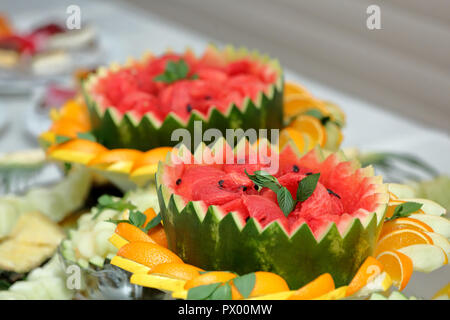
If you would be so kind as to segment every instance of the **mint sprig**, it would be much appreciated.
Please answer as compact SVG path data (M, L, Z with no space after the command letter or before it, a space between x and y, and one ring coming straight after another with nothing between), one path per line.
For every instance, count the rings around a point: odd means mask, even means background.
M256 276L255 273L250 273L233 279L233 282L236 288L244 298L248 298L254 288L256 280Z
M302 202L306 200L311 196L315 189L317 185L320 175L320 173L309 175L304 178L300 180L299 185L297 190L296 199L294 200L288 189L280 184L278 180L267 172L261 170L259 171L255 171L253 175L248 174L245 169L246 176L251 180L258 186L262 188L266 187L276 193L277 197L277 201L279 206L283 213L286 217L292 212L298 202Z
M187 76L189 72L189 67L186 62L182 59L176 61L168 61L166 65L165 72L155 77L153 80L157 82L163 82L169 84L183 79L187 79ZM188 79L197 79L198 75L194 74Z
M297 197L297 201L301 202L307 200L313 193L316 187L320 177L320 173L315 173L317 174L312 174L307 176L299 182L299 184L296 197Z
M109 209L120 211L123 211L127 209L129 210L133 210L137 209L137 207L131 203L123 199L118 199L106 194L98 198L97 212L93 217L92 219L95 220L104 210Z
M248 298L254 288L256 281L256 277L255 273L251 273L245 275L234 278L224 283L215 283L194 287L188 290L187 299L190 300L232 300L231 285L231 281L236 288L244 298Z
M394 220L398 218L406 217L419 210L422 208L423 204L414 202L406 202L401 204L396 207L392 216L390 217L385 219L385 221L389 221Z

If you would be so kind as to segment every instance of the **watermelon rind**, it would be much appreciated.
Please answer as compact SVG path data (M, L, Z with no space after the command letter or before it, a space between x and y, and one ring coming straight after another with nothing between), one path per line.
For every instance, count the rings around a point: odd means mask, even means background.
M320 275L327 272L333 276L336 286L347 285L351 280L364 260L374 252L375 245L385 214L389 198L386 185L382 184L381 177L373 177L373 168L360 169L366 177L372 177L372 183L378 184L375 192L379 193L377 209L364 219L354 218L345 231L340 233L335 223L330 223L328 229L317 239L307 224L303 224L290 235L284 229L276 220L264 228L252 217L244 226L234 211L224 216L216 205L205 208L204 202L192 201L186 203L179 195L173 194L163 182L164 167L171 162L169 154L166 163L160 163L156 177L157 190L160 208L169 247L186 262L207 270L228 270L243 274L260 270L277 273L287 281L291 289L296 289L308 283ZM317 148L317 153L323 158L321 150Z
M229 45L222 50L210 45L207 50L215 50L226 57L230 62L246 56L250 57L253 61L257 61L267 65L277 72L278 76L276 82L269 87L266 93L261 92L255 100L246 98L241 107L231 104L228 108L227 112L223 113L213 106L206 117L194 109L187 122L170 112L162 122L150 113L145 114L140 120L132 111L121 115L112 107L101 106L91 91L99 79L120 68L117 64L113 64L108 68L101 68L84 82L82 87L85 100L91 116L91 122L94 129L94 133L99 141L108 148L131 148L145 151L160 146L175 146L179 141L171 141L171 135L174 130L181 128L188 129L191 135L194 131L194 121L201 121L203 131L212 128L219 129L224 135L226 129L278 129L282 127L283 111L283 74L279 62L255 51L250 52L243 48L237 49Z

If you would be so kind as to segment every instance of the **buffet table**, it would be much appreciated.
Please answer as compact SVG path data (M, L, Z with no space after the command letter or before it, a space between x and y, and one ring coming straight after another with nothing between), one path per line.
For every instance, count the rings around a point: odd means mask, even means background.
M357 147L365 151L386 151L407 152L418 156L436 168L439 172L450 174L450 137L445 133L408 120L406 114L404 117L387 112L375 105L357 99L347 94L325 86L301 75L286 70L286 79L297 81L303 84L314 94L326 100L334 101L347 113L347 126L344 131L343 147ZM81 9L82 19L90 22L97 28L101 44L105 53L105 64L113 61L124 62L128 56L138 57L148 50L159 53L170 47L179 52L188 46L199 53L209 43L218 41L182 28L173 21L165 21L150 12L139 11L121 2L115 1L102 2L76 1ZM0 115L5 120L6 126L0 130L0 153L38 147L36 140L26 133L26 124L24 119L32 100L30 96L14 96L0 96ZM67 7L74 1L47 0L38 2L27 3L25 8L13 2L5 3L1 10L10 15L17 28L25 28L29 25L39 23L39 19L45 19L40 12L44 6L48 9L48 17L65 20ZM405 291L406 294L429 297L442 285L442 279L450 279L450 268L444 267L430 275L416 273Z

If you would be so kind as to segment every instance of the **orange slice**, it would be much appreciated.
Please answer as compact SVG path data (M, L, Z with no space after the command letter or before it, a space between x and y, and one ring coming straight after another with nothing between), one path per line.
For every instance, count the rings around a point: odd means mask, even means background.
M280 150L284 148L289 141L292 140L292 141L300 152L303 153L310 150L311 148L310 143L310 139L304 134L293 128L283 128L280 134Z
M194 266L189 264L179 263L167 263L163 264L160 264L151 269L149 273L153 274L157 274L171 277L184 280L190 280L200 275L200 271L204 271L203 270Z
M166 235L162 225L160 224L159 224L148 231L148 235L158 244L166 248L168 247ZM143 213L147 216L146 220L145 225L154 218L156 217L156 214L153 208L149 208Z
M433 244L431 237L423 232L408 228L404 228L399 230L395 230L391 232L386 234L381 238L379 240L375 252L378 256L381 252L389 250L396 250L404 247L413 245L418 244Z
M164 263L183 263L183 261L174 253L166 248L156 244L148 242L131 242L124 245L118 250L117 255L118 256L128 259L153 269L156 265Z
M288 96L296 94L306 95L311 96L311 95L308 90L304 87L298 84L293 82L287 81L284 85L284 94L285 98Z
M114 232L130 242L137 242L135 241L148 242L155 243L155 241L143 231L139 228L129 223L124 222L118 224Z
M90 161L89 165L95 165L110 164L123 161L135 163L134 162L138 157L142 155L142 152L137 150L131 149L113 149L99 154L93 159Z
M335 289L335 285L332 277L329 273L325 273L296 291L287 299L290 300L309 300L320 297L325 294L334 290Z
M232 279L237 277L236 274L230 272L224 271L211 271L213 272L209 272L205 273L186 282L185 286L185 290L189 290L191 288L203 285L211 284L216 283L224 283Z
M57 135L72 138L76 138L78 133L86 132L90 130L90 124L77 121L70 119L61 118L54 122L53 123L50 128L50 131Z
M328 110L323 102L313 97L310 94L302 93L300 94L292 94L285 97L284 102L283 108L284 112L284 117L287 118L295 117L308 111L308 110L315 109L319 110L323 115L330 115Z
M259 272L255 272L255 283L254 287L249 296L249 298L255 297L281 292L289 291L289 288L285 280L277 274L269 272L257 271ZM233 283L232 285L232 299L234 300L243 299L243 297Z
M319 120L313 116L305 115L301 115L294 120L289 126L290 127L295 129L302 133L306 133L313 141L313 145L319 144L320 146L324 146L326 142L326 130Z
M413 261L407 256L399 251L393 250L392 251L388 250L383 252L376 257L378 261L383 264L385 271L389 274L393 281L396 286L401 290L405 288L409 281L412 275L413 271Z
M382 228L380 235L380 237L383 237L384 235L396 230L407 228L419 231L426 232L433 232L433 229L429 226L423 222L412 218L407 217L403 218L399 218L389 221L385 222Z
M350 283L347 288L346 295L349 296L354 294L364 287L369 283L378 275L383 271L384 267L378 260L373 257L369 256L360 267Z
M155 148L148 151L144 153L136 159L136 160L133 166L133 171L140 168L149 166L150 165L152 166L156 164L157 165L159 161L164 161L167 155L172 149L171 147L158 147L160 148Z
M94 158L100 153L106 152L107 150L105 147L98 143L87 140L79 139L73 139L62 144L51 146L47 151L48 155L52 158L57 160L71 162L77 162L81 163L86 164Z
M62 119L67 119L75 121L86 124L90 126L90 118L88 110L85 104L77 102L76 100L71 99L66 102L62 108L59 114L59 118Z

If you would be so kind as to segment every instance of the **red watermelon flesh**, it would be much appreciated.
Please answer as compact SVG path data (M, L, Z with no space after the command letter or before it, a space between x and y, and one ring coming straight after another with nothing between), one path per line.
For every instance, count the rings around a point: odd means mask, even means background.
M354 217L363 218L375 209L378 195L375 191L375 186L369 178L365 178L361 170L355 170L349 162L339 161L337 157L333 155L323 162L318 161L316 153L312 151L301 158L293 157L289 150L285 149L280 155L280 169L275 175L282 186L286 187L295 200L300 181L312 173L321 172L320 179L312 195L304 201L297 203L293 211L286 217L278 205L276 193L266 188L258 189L246 175L244 169L250 174L264 167L259 164L241 164L185 165L184 170L165 170L165 182L176 193L183 197L185 201L202 201L207 205L218 205L225 214L235 210L244 221L248 217L254 218L264 227L274 221L278 221L289 234L293 232L305 222L317 238L334 222L342 233ZM172 187L178 179L182 181L178 186Z
M191 51L182 55L171 53L151 58L146 62L123 68L117 71L111 71L106 77L101 77L94 87L94 92L104 108L110 107L114 108L122 114L132 110L138 117L151 112L161 121L170 113L174 113L182 119L187 120L190 116L191 112L195 110L206 116L213 106L224 113L232 103L240 107L247 96L255 100L259 93L267 90L269 86L276 81L276 72L271 68L248 59L242 59L237 61L226 63L220 55L214 54L212 50L207 50L202 58L197 58ZM155 77L164 73L168 61L179 61L180 59L184 60L189 67L188 79L180 80L170 83L154 81ZM129 95L135 96L145 94L151 96L138 103L130 103L131 98L127 99ZM147 107L147 100L151 101L151 108ZM197 75L197 79L189 79L193 75Z

